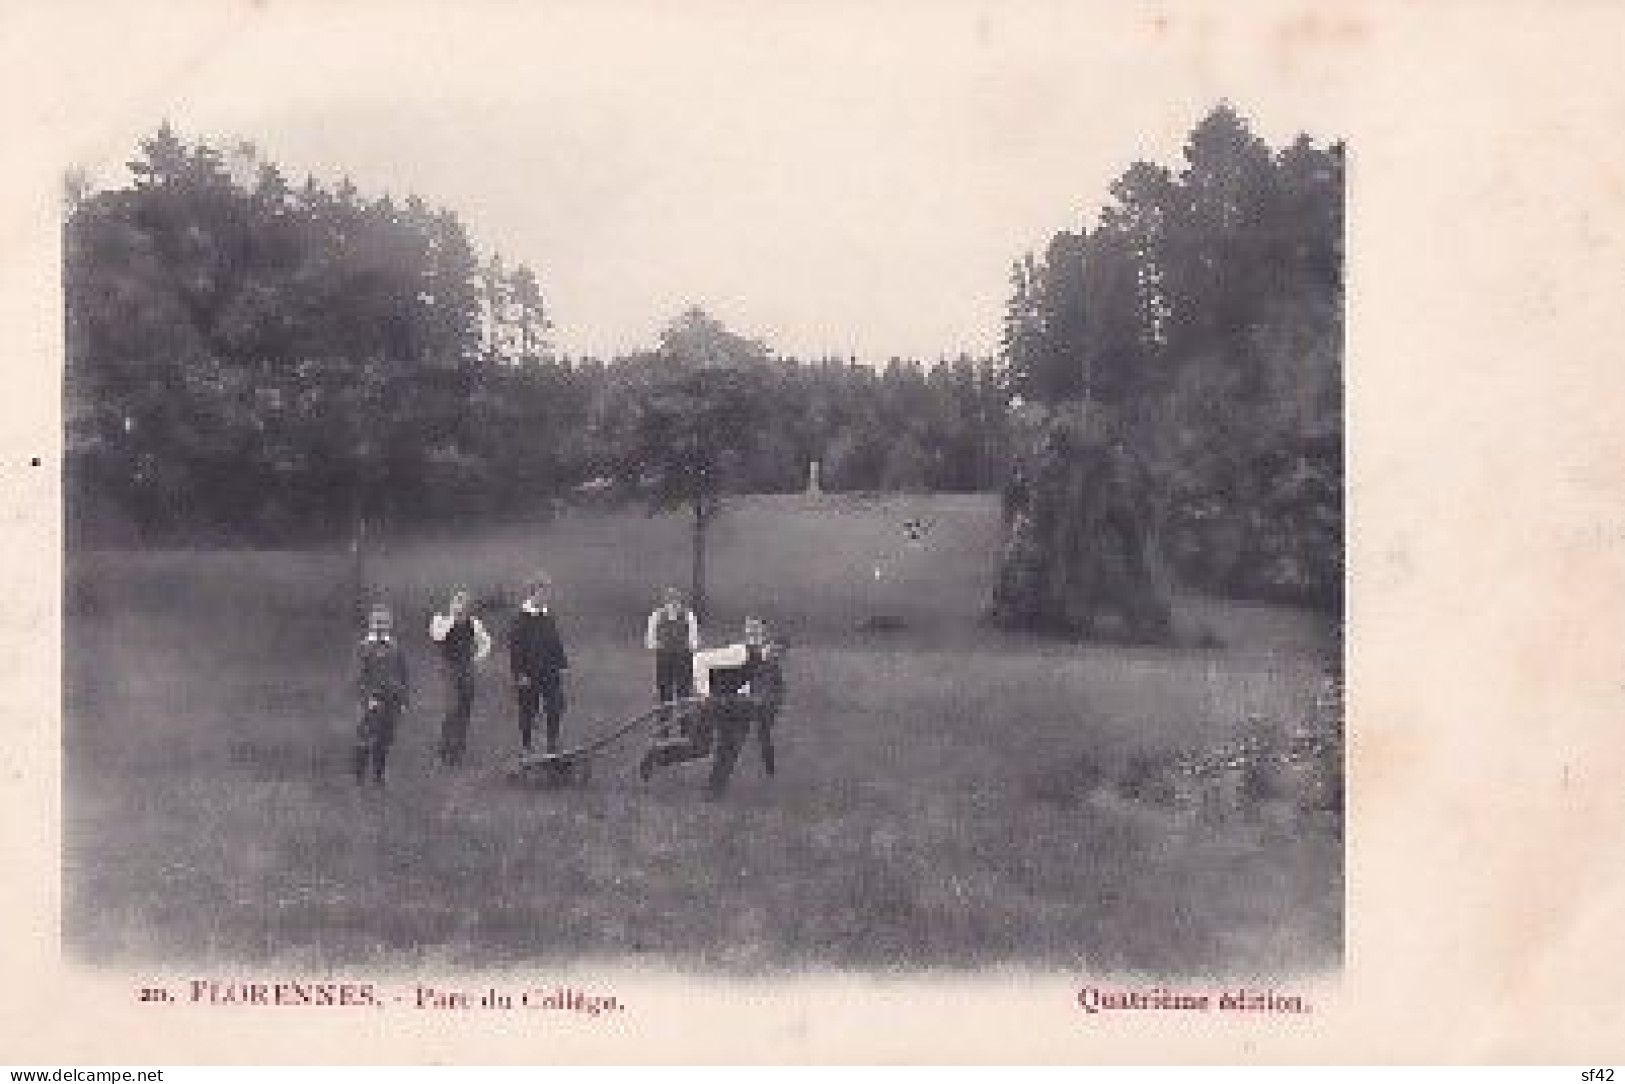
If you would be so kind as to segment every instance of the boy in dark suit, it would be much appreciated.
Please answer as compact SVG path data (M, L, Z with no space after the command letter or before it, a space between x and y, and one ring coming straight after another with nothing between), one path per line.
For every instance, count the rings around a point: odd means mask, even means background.
M380 604L373 606L369 614L368 633L355 650L356 685L362 711L354 752L353 769L358 784L365 784L370 766L373 783L384 784L387 757L394 740L398 719L410 700L409 678L404 653L393 635L393 620L388 608Z
M510 667L515 686L521 742L526 753L532 751L535 719L540 707L545 719L547 753L558 753L561 722L566 707L564 677L568 662L556 620L549 603L551 582L545 574L539 573L526 584L526 597L509 629Z

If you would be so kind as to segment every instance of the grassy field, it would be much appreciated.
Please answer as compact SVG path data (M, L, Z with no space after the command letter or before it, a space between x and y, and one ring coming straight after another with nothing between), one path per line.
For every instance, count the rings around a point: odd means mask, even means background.
M1227 646L1212 650L1063 645L992 631L977 621L992 571L997 505L984 497L865 500L832 497L741 500L716 524L711 642L751 611L767 615L793 642L777 778L764 779L751 746L723 804L702 801L700 766L637 782L635 741L606 758L583 790L516 789L499 775L518 740L503 669L484 673L466 766L447 772L432 757L443 693L423 631L431 605L455 582L497 599L537 566L552 572L573 664L567 741L648 702L651 664L640 648L642 619L659 587L687 577L686 524L677 518L573 513L547 524L389 547L373 561L374 577L402 615L419 695L402 725L387 792L358 791L345 773L354 715L346 684L350 645L348 555L340 552L85 553L69 560L65 678L65 942L84 961L422 969L630 958L690 969L753 973L810 966L899 969L1025 965L1164 975L1282 975L1336 966L1342 947L1341 833L1320 821L1237 818L1211 823L1058 790L1069 763L1201 748L1229 737L1249 713L1285 718L1307 710L1332 632L1321 619L1286 611L1182 599L1179 622L1215 633ZM932 524L923 548L904 547L900 523L916 515ZM876 613L903 619L895 632L862 631Z

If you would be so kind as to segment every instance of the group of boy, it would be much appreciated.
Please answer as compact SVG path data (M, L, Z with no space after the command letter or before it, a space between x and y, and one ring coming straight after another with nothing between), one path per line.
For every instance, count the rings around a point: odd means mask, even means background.
M757 733L766 774L775 774L771 729L783 700L782 647L768 639L764 622L748 617L743 643L701 651L698 620L677 589L668 589L646 624L645 646L654 655L656 699L662 707L662 734L640 762L640 775L646 782L659 767L710 757L713 761L707 789L715 797L722 793L753 727ZM570 664L550 601L551 580L540 573L525 584L524 597L506 632L521 746L531 754L537 716L544 720L546 753L558 755L566 705L565 674ZM411 690L404 649L394 634L393 614L381 603L370 610L367 634L356 650L357 689L363 706L352 765L357 782L382 785L399 718L409 704ZM444 610L431 616L428 632L440 652L446 676L448 707L442 722L438 756L447 767L462 763L475 697L477 668L492 651L493 638L473 611L467 591L454 590Z
M507 639L522 748L532 752L537 715L544 716L547 751L557 752L566 703L564 675L570 665L550 602L551 582L543 573L526 582L522 601L508 629ZM375 604L368 613L368 632L356 650L356 681L362 712L352 767L358 782L382 784L399 717L409 705L411 689L405 652L394 632L394 618L387 605ZM460 764L465 754L476 689L476 669L492 650L493 638L473 611L467 591L454 590L444 610L431 616L428 632L443 658L449 704L442 722L438 756L448 767Z

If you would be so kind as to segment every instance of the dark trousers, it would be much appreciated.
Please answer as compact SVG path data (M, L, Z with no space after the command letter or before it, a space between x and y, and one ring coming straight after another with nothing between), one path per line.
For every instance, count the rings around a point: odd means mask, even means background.
M402 705L394 699L381 698L370 701L364 708L357 733L353 757L353 770L358 783L365 783L370 769L373 781L381 785L384 781L387 758L394 739Z
M546 731L546 752L558 752L561 723L566 707L562 675L555 670L530 676L526 684L516 686L519 728L522 745L526 751L532 750L534 726L539 708L544 716Z
M738 723L718 727L717 743L707 787L713 795L719 795L724 792L733 772L740 754L748 740L753 721L758 739L765 774L770 777L775 774L775 754L772 742L772 730L776 712L771 708L759 707Z
M725 791L740 754L754 726L760 743L764 769L770 777L775 771L775 760L771 734L776 712L771 708L759 705L746 698L720 700L691 715L686 724L683 738L679 741L655 746L645 755L649 770L711 757L712 763L707 785L710 794L719 795Z
M687 651L674 651L658 650L656 654L656 694L659 702L666 703L679 699L693 697L693 662L691 653Z
M446 764L460 764L466 750L467 738L475 694L475 679L472 664L451 664L447 669L448 708L442 723L439 755Z

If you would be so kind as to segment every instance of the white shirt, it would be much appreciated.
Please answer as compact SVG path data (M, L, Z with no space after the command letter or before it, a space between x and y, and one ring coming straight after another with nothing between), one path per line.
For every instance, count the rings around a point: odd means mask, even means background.
M481 661L491 652L492 640L482 623L477 617L469 616L468 619L471 623L475 642L474 661ZM438 613L432 616L429 626L429 636L435 642L443 642L457 620L448 614Z
M739 643L697 652L693 660L695 695L701 697L710 697L710 674L713 669L725 669L743 666L749 658L746 645ZM739 691L748 692L748 685Z
M668 614L667 607L663 606L651 613L647 623L645 642L647 650L654 650L658 648L657 630L662 618ZM699 633L696 619L692 610L685 610L687 629L687 645L690 652L699 648Z

